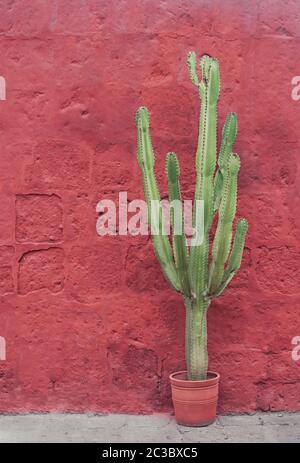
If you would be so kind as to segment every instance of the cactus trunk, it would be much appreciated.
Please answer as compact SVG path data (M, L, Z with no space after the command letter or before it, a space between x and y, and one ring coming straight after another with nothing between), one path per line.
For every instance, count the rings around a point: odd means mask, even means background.
M207 311L209 304L204 298L191 301L185 301L186 311L186 354L187 376L189 380L201 380L206 379L207 375L208 365L207 338Z

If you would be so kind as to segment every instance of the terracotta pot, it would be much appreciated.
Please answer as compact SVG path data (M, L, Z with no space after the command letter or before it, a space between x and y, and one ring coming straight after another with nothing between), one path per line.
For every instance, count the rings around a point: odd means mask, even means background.
M171 386L172 390L172 396L175 412L176 421L180 424L186 426L206 426L214 422L216 418L216 411L218 396L218 390L220 375L214 372L208 372L208 376L206 380L199 380L195 381L187 380L187 371L180 371L170 375Z

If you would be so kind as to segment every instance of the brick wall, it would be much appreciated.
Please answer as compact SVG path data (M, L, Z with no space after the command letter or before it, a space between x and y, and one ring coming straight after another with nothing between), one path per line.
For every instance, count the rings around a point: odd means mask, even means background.
M238 112L239 132L235 150L241 155L238 215L249 218L250 228L242 269L225 294L210 307L209 321L210 366L221 373L220 411L300 410L300 364L291 359L291 339L300 334L300 194L299 119L300 103L291 98L291 79L300 74L300 12L297 1L269 0L213 0L166 1L151 0L1 1L0 10L0 74L6 78L7 100L0 102L0 335L6 338L7 360L0 362L0 411L39 411L37 410L151 412L171 409L168 374L184 367L184 309L181 301L164 280L147 237L101 237L96 234L96 204L103 198L117 198L119 191L128 191L128 200L142 197L141 181L136 161L135 110L142 104L150 108L160 187L165 194L164 159L166 151L175 150L181 160L183 189L186 198L192 198L199 101L186 69L186 54L190 50L213 55L220 60L222 85L219 113L220 128L229 109Z

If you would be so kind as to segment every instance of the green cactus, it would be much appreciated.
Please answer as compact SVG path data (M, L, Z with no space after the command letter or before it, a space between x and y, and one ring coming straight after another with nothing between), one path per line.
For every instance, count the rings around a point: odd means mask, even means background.
M245 219L237 220L234 239L232 240L233 223L236 211L237 193L237 181L240 164L240 159L232 150L237 131L237 119L235 113L229 113L223 127L220 151L217 160L217 106L220 90L219 64L217 60L205 55L200 59L201 80L198 75L196 54L192 51L188 56L188 65L191 81L198 88L201 105L198 142L196 156L196 181L193 220L194 229L199 226L196 216L197 200L203 201L204 209L203 240L201 244L187 245L183 221L180 235L174 232L174 214L171 210L172 246L166 233L161 204L159 204L156 215L151 207L152 200L161 201L154 172L155 159L149 131L149 115L146 107L141 107L137 112L138 150L137 157L142 173L145 197L148 207L150 224L157 223L157 233L152 235L155 252L165 276L175 290L183 295L186 311L186 359L188 380L206 380L208 367L207 340L207 310L213 298L220 296L240 267L248 225ZM168 179L169 200L181 203L181 195L179 182L180 170L176 153L168 153L166 160L166 171ZM212 246L210 251L210 231L215 214L218 220Z

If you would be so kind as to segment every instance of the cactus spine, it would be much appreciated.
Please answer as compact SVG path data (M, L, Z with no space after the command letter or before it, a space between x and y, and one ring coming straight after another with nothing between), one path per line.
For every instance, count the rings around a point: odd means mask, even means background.
M240 159L232 150L237 131L237 119L235 113L229 113L224 124L220 151L217 158L217 107L220 90L220 82L219 65L217 60L205 55L200 59L201 80L198 75L196 54L192 51L188 56L188 67L191 80L198 90L201 106L198 142L196 156L196 179L193 224L194 228L200 226L196 220L196 210L197 200L202 200L204 205L204 224L200 224L204 230L203 243L188 247L183 224L180 235L174 231L174 215L171 211L172 239L172 247L164 229L162 206L158 208L158 214L154 215L151 205L153 200L159 201L160 197L154 171L155 159L150 136L148 110L142 106L137 112L138 149L137 155L142 174L145 196L148 206L150 225L158 217L158 232L152 235L155 253L160 263L165 276L175 290L182 294L186 310L186 359L188 379L195 380L206 379L208 367L207 340L207 310L213 298L220 296L240 267L248 225L245 219L237 220L234 239L232 241L232 232L237 200L237 181L240 164ZM181 196L179 180L180 174L179 162L175 153L168 153L166 159L166 169L170 202L181 202ZM215 214L218 218L217 227L210 252L209 234Z

